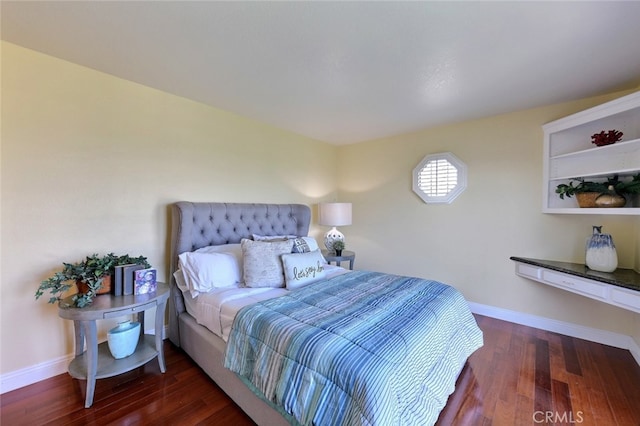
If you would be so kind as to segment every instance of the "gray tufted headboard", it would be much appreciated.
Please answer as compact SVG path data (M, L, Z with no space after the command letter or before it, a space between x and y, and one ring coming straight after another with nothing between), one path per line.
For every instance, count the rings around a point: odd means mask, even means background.
M265 204L186 202L178 202L172 205L171 218L172 224L171 233L170 278L171 295L169 303L169 333L171 341L180 347L180 340L178 324L178 316L185 311L183 296L175 284L173 274L177 268L179 254L188 251L193 251L206 246L238 243L244 238L251 238L252 234L267 235L293 235L304 236L308 235L311 216L310 207L300 204Z

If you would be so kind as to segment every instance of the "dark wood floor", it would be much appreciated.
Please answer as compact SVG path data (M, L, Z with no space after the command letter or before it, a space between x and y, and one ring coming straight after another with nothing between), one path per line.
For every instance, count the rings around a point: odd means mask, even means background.
M640 368L628 351L589 342L481 316L475 316L485 336L485 346L473 354L459 378L456 390L441 414L438 425L492 425L496 426L570 424L575 425L640 426ZM155 361L134 371L113 378L98 380L94 405L88 409L83 408L84 383L64 374L2 395L0 423L4 426L25 425L133 425L151 424L172 425L226 425L241 426L254 424L187 356L167 341L164 346L168 372L161 374Z

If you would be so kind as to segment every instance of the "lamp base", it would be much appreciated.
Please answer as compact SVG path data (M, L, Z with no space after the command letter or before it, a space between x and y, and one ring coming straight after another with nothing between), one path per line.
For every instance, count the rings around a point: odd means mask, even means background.
M324 242L325 246L330 252L334 252L333 243L336 241L343 241L343 243L345 239L343 234L339 231L338 231L336 227L334 227L326 233L324 237Z

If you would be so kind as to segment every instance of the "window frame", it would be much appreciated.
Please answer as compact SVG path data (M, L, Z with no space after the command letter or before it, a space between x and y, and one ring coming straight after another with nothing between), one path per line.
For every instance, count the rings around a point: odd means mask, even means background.
M450 151L441 153L426 155L414 169L412 174L413 190L425 203L429 204L433 203L448 204L452 203L467 187L467 165L463 162ZM448 191L446 195L438 196L430 195L424 191L420 185L420 175L430 162L442 161L446 161L457 170L457 175L456 184Z

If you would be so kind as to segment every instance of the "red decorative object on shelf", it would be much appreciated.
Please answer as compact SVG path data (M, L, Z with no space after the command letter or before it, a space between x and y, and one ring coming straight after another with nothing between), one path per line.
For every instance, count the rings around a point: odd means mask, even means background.
M602 131L593 135L592 136L592 143L598 146L602 146L609 145L621 140L623 133L617 130L610 130L606 132Z

